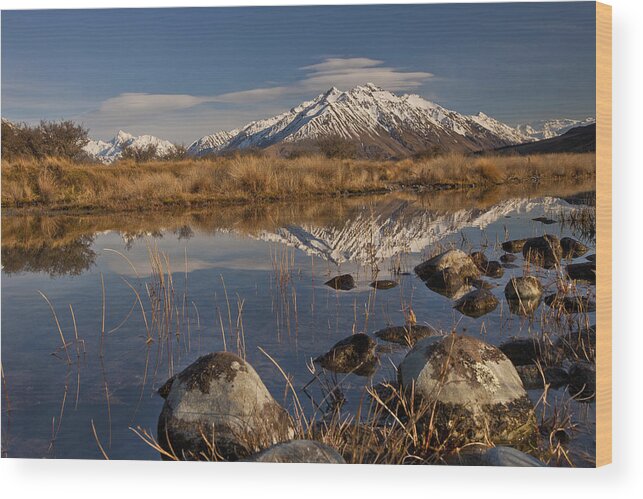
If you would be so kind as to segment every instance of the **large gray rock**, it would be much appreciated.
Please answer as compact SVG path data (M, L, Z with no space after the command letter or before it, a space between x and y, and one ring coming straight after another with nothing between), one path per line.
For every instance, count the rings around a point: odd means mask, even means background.
M196 459L209 458L217 454L225 460L234 461L255 453L276 443L292 439L295 433L289 415L273 398L251 365L236 355L226 352L218 352L203 356L167 382L159 391L165 401L158 423L158 440L162 448L182 459Z
M535 422L533 408L516 370L510 360L497 348L472 337L451 334L444 337L427 338L419 341L403 360L398 369L399 385L406 394L412 394L434 407L429 412L439 439L449 439L450 443L457 445L488 440L497 443L509 442L516 443L534 436Z
M313 440L293 440L293 441L277 444L267 449L244 460L247 462L290 463L311 463L346 464L346 462L340 454L329 446Z
M548 269L553 268L559 265L563 254L563 251L559 239L555 236L547 234L543 236L528 239L525 243L522 250L525 259L535 264Z
M499 303L497 298L488 289L477 289L466 294L457 301L454 308L466 316L477 318L494 310Z

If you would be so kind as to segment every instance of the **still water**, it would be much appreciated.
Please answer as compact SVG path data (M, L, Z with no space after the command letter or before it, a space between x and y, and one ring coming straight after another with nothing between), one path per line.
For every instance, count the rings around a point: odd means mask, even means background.
M453 310L453 300L429 290L413 273L413 267L441 248L458 247L469 251L484 250L490 261L499 259L501 241L547 234L578 237L593 250L593 238L559 222L560 215L592 201L594 194L585 185L564 188L512 189L500 192L404 194L252 207L211 208L207 210L113 215L6 215L2 217L2 455L7 457L102 458L97 439L111 459L159 459L158 453L144 443L131 429L144 429L154 435L163 400L155 391L171 376L205 353L225 349L244 353L276 399L292 410L284 378L262 349L288 373L301 398L313 411L322 396L316 382L303 389L313 379L312 368L325 383L338 384L345 399L343 410L350 415L364 396L364 387L395 378L395 368L408 350L381 343L379 367L370 378L321 372L310 361L353 332L371 333L390 325L404 325L405 310L412 309L419 323L477 336L495 345L512 336L523 337L541 332L542 303L531 321L511 314L502 294L509 277L522 275L522 257L498 279L487 279L502 304L492 312L475 320ZM575 465L592 462L594 451L594 404L570 402L575 426L570 447ZM340 273L352 273L358 287L348 292L332 290L323 283ZM391 290L375 290L368 285L374 279L393 279L400 284ZM564 403L570 398L565 388L549 392L548 403ZM539 271L545 285L555 292L553 272ZM557 222L546 225L532 219L545 216ZM530 391L531 398L537 403L543 391Z

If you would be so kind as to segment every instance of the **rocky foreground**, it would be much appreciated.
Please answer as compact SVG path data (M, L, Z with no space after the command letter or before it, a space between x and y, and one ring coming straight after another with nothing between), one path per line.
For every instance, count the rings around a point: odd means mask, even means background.
M165 400L158 422L158 441L165 458L226 461L339 463L352 462L381 462L380 456L392 452L393 442L402 443L398 452L416 456L417 462L470 465L545 466L543 462L528 454L538 447L541 429L526 389L567 386L575 397L591 401L595 388L595 370L592 353L596 343L594 327L545 339L540 337L509 339L497 347L470 336L444 332L419 324L411 317L405 325L385 328L370 335L362 333L347 336L313 361L324 369L334 372L370 376L378 366L378 340L402 345L410 349L397 367L397 378L385 387L374 387L368 393L379 409L357 422L307 420L299 411L295 419L273 398L255 370L243 358L225 351L205 355L166 382L158 392ZM507 252L498 262L488 261L483 252L466 253L456 249L447 250L417 266L414 270L430 289L454 299L454 308L469 316L479 317L497 308L499 301L487 288L484 277L494 279L502 275L503 266L514 265L514 253L522 253L525 264L559 270L564 259L580 258L588 249L578 241L547 236L504 242L503 249ZM528 316L543 302L556 313L580 313L591 310L593 305L587 298L557 293L543 297L544 286L536 276L526 274L521 277L512 277L503 292L512 313ZM595 282L595 261L567 265L568 278ZM355 285L352 276L346 274L333 278L325 284L338 292L349 292ZM394 282L373 282L373 287L384 292L396 286Z

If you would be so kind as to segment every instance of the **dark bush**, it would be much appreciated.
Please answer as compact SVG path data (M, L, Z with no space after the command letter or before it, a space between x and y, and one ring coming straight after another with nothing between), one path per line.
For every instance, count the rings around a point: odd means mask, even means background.
M17 124L2 120L2 153L4 158L9 160L20 157L34 157L38 158L51 157L57 157L72 160L77 160L84 157L83 147L88 143L88 129L69 120L57 122L49 121L41 121L37 127L30 127L25 124Z
M327 158L336 159L354 159L357 155L357 148L354 142L338 136L331 136L318 139L317 146L322 154L324 154Z
M159 159L157 146L153 144L149 144L143 147L127 146L123 149L119 159L122 160L132 160L137 163L144 163Z

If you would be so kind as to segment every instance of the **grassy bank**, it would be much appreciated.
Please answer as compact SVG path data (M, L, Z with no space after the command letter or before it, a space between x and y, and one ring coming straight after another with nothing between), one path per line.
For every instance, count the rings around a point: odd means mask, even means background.
M41 160L21 159L2 163L2 206L6 208L38 207L54 210L85 209L114 211L137 210L167 206L196 206L299 199L323 196L335 196L422 187L433 187L444 184L455 187L486 186L554 179L592 177L595 173L595 153L497 157L472 157L461 155L451 155L419 160L385 161L333 160L318 156L289 159L249 156L201 160L193 159L176 162L153 162L141 164L123 160L111 166L76 164L67 160L52 158Z

